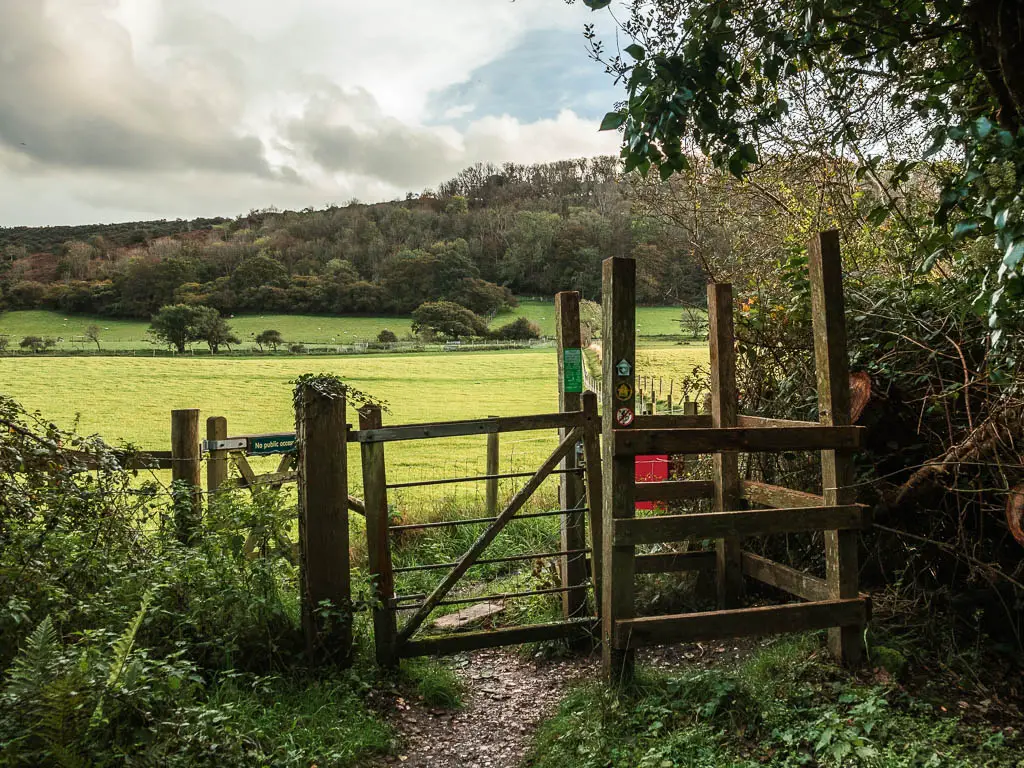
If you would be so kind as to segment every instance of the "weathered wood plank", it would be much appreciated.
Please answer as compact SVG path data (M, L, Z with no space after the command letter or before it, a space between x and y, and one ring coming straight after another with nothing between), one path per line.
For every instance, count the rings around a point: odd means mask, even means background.
M486 455L486 474L492 476L498 475L500 471L500 435L496 432L487 434ZM497 517L498 512L498 501L499 483L497 476L485 481L485 506L488 515Z
M672 414L664 415L637 415L633 425L634 429L675 429L712 428L712 417L707 414L696 415Z
M851 423L849 373L839 233L832 229L812 239L808 246L809 270L820 423L845 428ZM827 581L833 599L853 598L859 593L858 536L855 531L827 530L825 536ZM827 504L845 504L855 500L854 484L853 446L822 446L823 496ZM863 623L831 631L829 637L830 649L841 663L856 665L863 657Z
M708 300L711 416L712 427L719 430L737 428L739 414L733 312L733 294L731 284L708 284ZM740 558L740 541L733 534L717 540L716 586L719 609L731 608L739 603L743 590L743 582ZM737 450L719 448L713 457L714 507L717 512L736 509L740 502L738 460Z
M751 503L763 506L776 508L795 507L807 507L828 506L822 496L754 481L741 481L741 494L744 499Z
M423 622L437 604L453 587L486 548L521 508L560 462L569 450L573 450L581 432L578 428L570 431L534 475L513 498L498 517L477 539L460 559L457 564L442 580L400 630L398 636L398 643L406 642Z
M678 553L657 553L636 555L636 574L642 574L681 572L699 570L710 570L716 567L717 556L715 551L693 551Z
M600 425L598 419L598 396L592 391L583 393L582 404L584 412L590 417L583 431L584 464L592 557L596 565L590 571L594 587L596 613L600 616L602 603L601 595L603 547L602 543L603 537L602 521L603 511L603 496L600 433Z
M389 518L384 443L362 443L360 447L364 496L363 505L366 523L368 572L373 583L378 603L373 609L374 639L376 659L380 667L389 668L397 666L397 625L395 613L387 607L394 596L394 574L390 547ZM382 425L382 411L378 405L367 405L359 411L360 430L380 429Z
M773 452L832 449L853 449L859 446L865 428L854 426L816 426L810 427L748 428L703 428L668 430L615 430L613 438L615 456L626 456L664 453L675 454L702 454L720 452Z
M386 442L464 436L469 435L552 429L565 427L572 428L582 426L584 422L584 414L578 411L570 413L560 413L478 419L406 425L383 428L378 430L360 430L357 435L357 442Z
M604 390L602 408L603 430L603 449L602 580L602 666L606 681L615 684L626 683L633 679L635 657L632 649L616 644L614 638L615 621L634 617L635 553L633 546L617 546L613 539L613 526L619 521L635 516L634 486L635 482L633 456L615 455L610 437L617 426L616 412L623 408L635 413L636 402L635 309L635 260L615 256L602 263L602 287L603 312L602 357ZM620 400L616 391L622 384L629 389L629 397ZM629 367L623 376L617 369L621 360Z
M760 582L775 587L800 598L812 601L824 601L830 599L828 587L825 580L755 554L744 551L742 555L743 574Z
M754 416L740 415L738 418L738 426L743 427L810 427L819 426L818 422L796 420L778 419Z
M427 637L403 643L399 648L399 654L404 658L428 655L443 655L484 648L563 639L590 639L595 636L597 621L591 618L564 622L455 634L447 636Z
M659 617L634 618L617 622L615 629L616 642L624 646L635 647L704 641L747 636L760 636L813 630L841 626L861 626L866 621L869 611L869 602L863 598L821 601L788 605L738 609Z
M582 393L567 392L565 386L565 349L582 349L579 307L580 295L574 291L556 293L555 300L559 411L565 413L577 413L582 411ZM584 504L585 490L583 474L567 471L577 469L581 461L574 447L562 460L561 469L565 472L560 479L559 490L560 508L569 510L578 508L582 511L564 515L560 519L561 550L574 552L586 548L586 534ZM562 594L563 618L570 619L585 616L587 611L586 575L584 558L576 555L560 557L559 568L562 586L570 589ZM563 426L559 430L559 437L564 438L569 429Z
M741 537L835 529L861 529L870 526L870 509L861 505L823 506L821 507L719 512L637 518L614 521L614 542L616 546L632 546L680 541L732 537Z
M228 452L224 450L210 450L207 462L207 490L211 493L216 493L228 478ZM226 417L215 416L207 419L207 441L226 440L228 436L228 426Z
M635 485L635 498L636 502L653 501L663 502L692 499L709 499L714 498L715 490L715 481L695 480L675 481L640 482Z

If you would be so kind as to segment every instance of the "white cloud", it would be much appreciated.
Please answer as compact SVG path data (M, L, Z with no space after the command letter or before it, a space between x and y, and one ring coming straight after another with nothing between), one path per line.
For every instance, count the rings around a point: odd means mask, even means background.
M260 206L303 207L350 199L386 199L433 186L474 162L536 162L616 151L615 135L597 134L595 124L565 110L554 119L525 122L512 115L479 115L469 103L448 109L441 124L428 124L430 95L468 80L475 70L511 52L527 36L545 30L577 30L588 17L581 8L550 0L376 0L372 3L349 0L19 0L0 0L0 219L0 225L232 214ZM574 63L584 56L581 45L564 52ZM543 82L536 83L537 99L545 99Z

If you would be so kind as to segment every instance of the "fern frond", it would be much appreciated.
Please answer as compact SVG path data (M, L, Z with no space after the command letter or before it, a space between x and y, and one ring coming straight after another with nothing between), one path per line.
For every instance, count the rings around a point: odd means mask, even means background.
M18 698L37 698L42 689L51 682L56 672L57 662L62 650L62 646L50 616L46 616L26 639L25 643L12 663L7 674L8 681L6 694Z
M115 687L123 672L134 645L140 627L154 596L152 590L147 590L143 597L139 608L130 624L114 644L112 649L113 655L111 661L109 673L90 721L90 728L99 724L102 720L104 702L107 694Z

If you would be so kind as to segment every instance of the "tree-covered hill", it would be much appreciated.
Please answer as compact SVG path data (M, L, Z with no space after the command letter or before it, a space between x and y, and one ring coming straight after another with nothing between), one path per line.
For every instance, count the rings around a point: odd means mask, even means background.
M230 220L202 220L195 222L144 222L107 226L2 230L0 301L6 309L52 309L67 313L146 318L162 306L174 303L204 304L225 314L250 312L406 315L425 301L450 300L487 316L515 304L514 295L549 296L560 290L577 289L590 299L600 295L600 261L612 254L636 255L640 266L640 302L652 305L702 301L705 279L694 245L669 222L634 211L634 187L621 176L615 158L593 158L539 165L474 166L432 191L401 201L293 211L261 210Z

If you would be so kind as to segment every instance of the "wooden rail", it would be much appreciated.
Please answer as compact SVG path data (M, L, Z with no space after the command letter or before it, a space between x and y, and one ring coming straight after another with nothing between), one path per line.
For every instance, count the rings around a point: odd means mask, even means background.
M714 640L737 637L777 634L847 626L861 626L867 621L871 605L866 598L855 598L773 606L758 607L679 615L625 619L616 622L614 638L617 646L625 648Z
M735 536L739 537L824 530L855 530L870 527L870 509L860 505L831 506L745 511L734 511L636 518L617 521L614 526L614 542L616 546L634 546L674 541L697 540Z
M428 423L360 430L355 436L354 440L361 443L388 442L522 431L582 427L587 419L581 410L574 412L543 414L527 416L488 418L438 423Z
M852 449L859 447L864 428L851 426L842 427L815 426L811 427L769 427L747 428L739 427L676 429L616 429L612 435L614 453L618 456L662 454L704 454L722 452L771 452Z

